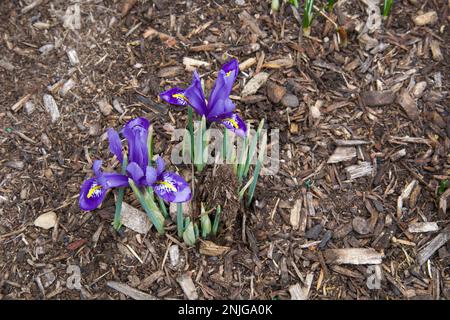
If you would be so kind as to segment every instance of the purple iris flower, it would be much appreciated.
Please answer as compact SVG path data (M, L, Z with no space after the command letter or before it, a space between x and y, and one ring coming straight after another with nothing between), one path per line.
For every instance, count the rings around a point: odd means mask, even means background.
M234 59L223 65L219 72L218 76L207 102L201 85L201 81L198 73L194 70L193 80L190 86L184 90L176 87L160 94L161 98L168 103L179 106L191 106L198 115L205 116L208 122L217 122L221 123L228 129L242 137L246 135L247 129L245 122L233 111L237 107L229 98L233 85L239 73L238 60Z
M80 208L87 211L97 209L102 202L108 189L119 187L129 187L128 178L132 178L135 184L140 187L144 187L148 186L152 187L156 194L168 202L185 202L190 200L191 196L191 191L187 182L180 176L174 173L165 171L165 165L163 159L159 157L156 161L156 169L149 165L147 139L148 135L149 121L144 118L137 118L128 122L120 132L126 139L128 143L128 164L126 168L126 175L114 173L103 173L101 170L101 160L95 160L93 167L95 177L89 179L84 182L81 188L79 200ZM123 162L122 144L118 132L113 129L108 129L108 136L110 151L117 157L119 161Z
M82 184L80 194L79 201L80 209L88 211L93 210L99 207L103 200L105 196L108 189L119 187L123 187L128 186L128 178L127 176L115 173L103 173L101 169L102 160L95 160L93 165L93 169L95 177L91 178L87 180Z

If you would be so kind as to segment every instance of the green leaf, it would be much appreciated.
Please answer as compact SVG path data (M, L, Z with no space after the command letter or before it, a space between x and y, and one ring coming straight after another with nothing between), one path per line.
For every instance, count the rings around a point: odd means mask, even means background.
M131 187L136 197L139 201L141 205L144 209L152 223L160 234L164 234L165 230L164 229L164 218L156 205L147 190L144 189L144 196L135 184L133 180L130 177L128 180Z
M300 7L299 6L298 0L290 0L288 1L289 3L290 4L292 5L296 8Z
M168 214L166 206L163 199L161 197L157 196L159 204L160 209L162 213L165 218L168 218Z
M216 209L216 213L214 219L212 230L212 234L215 236L216 236L218 231L220 220L222 210L220 205L218 205Z
M336 1L337 0L328 0L328 2L327 7L329 12L332 12L334 7L334 5Z
M393 0L384 0L383 10L382 15L385 17L389 16L393 3Z
M279 10L279 6L280 6L279 0L272 0L271 4L271 8L273 12L275 12Z
M248 149L248 135L244 138L243 142L242 147L239 158L237 174L238 176L238 181L241 182L242 180L244 171L246 164Z
M255 135L252 137L252 141L251 141L247 158L243 175L243 176L247 178L251 163L251 162L256 152L257 143L264 125L265 119L262 119L260 123L257 130Z
M185 243L189 246L194 246L196 242L195 232L194 225L191 221L187 226L183 233L183 236L182 236Z
M303 29L305 35L309 36L310 32L310 28L312 21L313 17L312 15L312 11L314 4L314 0L305 0L304 7L304 12L302 25Z
M188 129L190 136L190 149L189 147L190 153L190 157L192 163L194 160L194 148L193 150L194 142L194 133L193 116L193 112L192 107L188 107Z
M444 180L442 180L439 185L438 192L438 194L439 196L443 194L446 190L447 189L449 184L448 179Z
M251 203L253 198L255 189L256 187L257 181L259 177L261 169L264 159L265 151L267 144L267 135L263 135L261 145L260 152L258 158L257 164L256 164L253 176L253 180L249 188L247 206L250 206Z
M201 203L201 212L200 219L202 234L202 238L206 238L211 232L212 225L211 227L211 221L208 214L205 210L203 203Z

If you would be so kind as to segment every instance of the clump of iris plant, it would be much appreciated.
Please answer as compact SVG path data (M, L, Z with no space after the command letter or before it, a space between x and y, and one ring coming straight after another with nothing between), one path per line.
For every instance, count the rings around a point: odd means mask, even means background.
M82 184L79 199L80 208L87 211L94 210L100 206L108 190L115 188L119 188L116 206L116 212L113 225L116 229L120 228L120 214L124 191L126 187L131 187L137 198L160 235L164 233L164 221L167 216L164 201L179 203L186 202L191 199L191 191L189 185L180 175L165 170L165 163L161 157L157 157L153 164L152 137L152 131L149 121L144 118L137 118L128 122L120 132L127 142L128 146L128 154L123 152L121 139L118 132L113 129L108 129L108 135L110 151L114 154L121 164L121 173L111 172L105 172L101 171L102 160L96 160L93 165L94 177L88 179ZM163 214L155 202L155 194L159 201Z
M234 83L239 75L239 65L237 60L233 59L222 66L208 100L205 99L205 95L199 74L195 70L191 84L187 89L173 88L160 94L161 99L173 105L185 107L188 109L188 127L190 145L187 149L196 166L198 171L202 170L205 164L206 130L212 122L220 123L224 126L222 156L226 163L233 163L234 171L240 183L238 193L241 200L248 189L248 206L251 202L263 162L262 156L258 157L252 177L247 180L252 160L256 155L256 148L261 135L264 121L261 121L256 134L250 137L246 123L234 112L236 106L229 97ZM214 220L212 224L208 214L215 209L207 211L202 203L200 218L202 230L202 238L211 234L216 235L221 213L221 207L217 206ZM184 229L191 230L189 238L183 237L187 243L195 240L199 233L195 225L189 220L185 220ZM242 139L242 147L239 156L237 153L233 143L231 143L233 137L228 136L230 131ZM193 125L193 111L202 117L195 136ZM182 215L178 223L179 229L177 234L182 235ZM265 149L267 139L260 142L261 149Z
M197 71L194 71L193 79L191 84L187 89L173 88L160 94L161 99L173 105L187 107L188 111L188 128L190 135L191 146L190 147L190 155L200 172L205 165L204 152L206 145L205 136L205 132L209 125L214 122L222 124L225 128L233 132L240 137L245 137L247 131L247 127L245 123L234 110L236 106L229 97L234 83L237 78L239 71L238 61L235 58L222 66L208 100L206 100L200 77ZM201 117L201 121L197 141L195 141L193 121L193 111Z

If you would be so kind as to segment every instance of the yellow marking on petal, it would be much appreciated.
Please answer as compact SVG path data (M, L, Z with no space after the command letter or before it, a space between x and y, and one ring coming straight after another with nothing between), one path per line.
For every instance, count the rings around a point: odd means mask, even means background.
M102 188L102 186L100 185L93 185L89 190L88 195L87 193L87 197L88 199L92 197L97 190L101 190Z
M231 123L234 128L238 129L239 127L239 126L235 120L231 118L227 118L223 120L226 121L227 121Z
M176 93L178 94L173 94L172 96L173 98L182 99L189 103L189 101L185 95L181 93Z
M229 71L226 73L226 77L229 77L231 75L232 71L233 70Z
M157 181L158 184L161 184L165 186L171 190L171 191L176 192L177 192L177 191L176 187L169 183L170 182L164 181Z

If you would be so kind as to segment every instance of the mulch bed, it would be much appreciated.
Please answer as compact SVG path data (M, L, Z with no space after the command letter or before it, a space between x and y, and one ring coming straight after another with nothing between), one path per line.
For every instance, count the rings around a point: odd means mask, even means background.
M303 37L296 13L284 3L277 15L270 14L270 1L111 1L85 1L80 4L80 25L66 0L4 1L0 2L0 141L0 299L70 299L185 298L186 279L191 279L199 299L449 299L449 231L445 186L450 176L449 54L448 1L397 1L389 18L375 31L362 36L361 29L368 17L363 1L345 1L330 18L348 30L348 46L340 46L332 23L320 16L314 20L310 37ZM132 117L144 116L154 123L157 134L156 152L168 156L177 142L171 141L171 131L186 124L186 113L169 107L158 99L158 93L173 86L187 87L192 73L182 61L187 57L208 63L198 69L209 89L221 64L226 61L224 53L248 65L240 74L232 94L241 116L256 126L264 117L267 129L279 129L279 171L274 175L262 175L258 182L254 201L249 208L232 201L239 208L234 225L212 241L229 249L217 258L200 253L199 246L190 249L177 240L175 225L169 224L167 236L158 236L154 230L143 235L126 228L118 233L113 229L114 199L110 193L100 210L81 213L77 200L80 184L90 175L93 159L111 159L105 134L107 127L119 128ZM209 171L199 176L203 190L198 201L217 202L213 188L218 180ZM240 95L250 79L263 71L270 76L257 92L244 97ZM56 226L48 231L32 225L39 215L52 211L58 216ZM60 113L53 120L44 103L44 96L52 95ZM416 17L435 10L435 22L417 26ZM368 285L376 271L383 275L377 288ZM140 205L128 194L125 201L138 209ZM105 160L104 165L113 170L117 163ZM77 58L70 62L68 52L76 52ZM180 251L172 262L174 246ZM189 166L178 168L189 174ZM80 284L75 279L79 267Z

